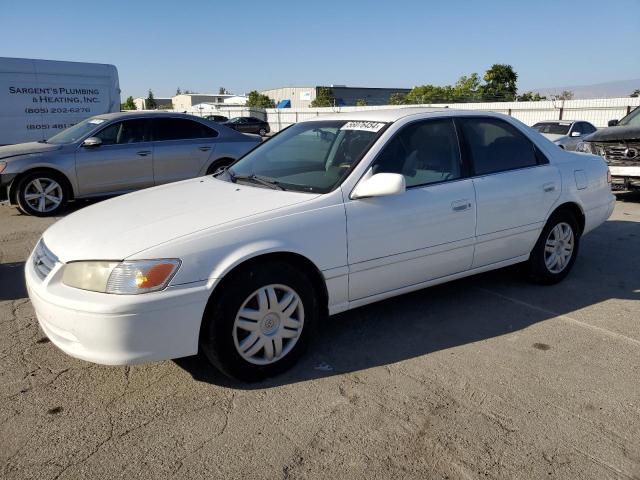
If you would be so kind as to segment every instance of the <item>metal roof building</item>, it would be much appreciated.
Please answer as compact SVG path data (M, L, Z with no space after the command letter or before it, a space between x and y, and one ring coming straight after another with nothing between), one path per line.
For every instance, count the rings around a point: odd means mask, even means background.
M343 85L331 85L327 86L311 86L307 87L301 86L284 87L266 90L260 92L272 99L277 105L280 104L280 108L308 108L317 95L320 88L330 88L335 101L335 106L355 106L358 100L363 100L368 105L385 105L389 103L389 98L395 93L407 93L411 90L408 88L385 88L363 87L350 87Z

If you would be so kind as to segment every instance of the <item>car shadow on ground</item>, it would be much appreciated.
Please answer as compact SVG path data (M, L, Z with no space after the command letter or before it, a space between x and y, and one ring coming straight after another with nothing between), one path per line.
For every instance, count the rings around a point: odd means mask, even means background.
M585 238L578 260L568 278L558 285L550 286L532 285L525 277L520 266L506 268L414 292L333 316L324 321L309 350L289 372L257 383L249 384L230 380L212 368L202 354L175 360L176 364L188 372L196 380L237 389L263 389L388 365L434 352L482 341L524 329L534 324L613 299L640 300L640 258L633 246L640 244L640 222L609 221ZM532 349L552 348L545 344L531 344Z

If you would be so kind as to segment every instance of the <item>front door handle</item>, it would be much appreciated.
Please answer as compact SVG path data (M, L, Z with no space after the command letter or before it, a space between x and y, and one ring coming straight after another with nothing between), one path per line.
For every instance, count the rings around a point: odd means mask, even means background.
M211 150L211 147L209 146L201 146L200 145L199 150L204 152L207 151Z
M543 188L544 192L551 192L555 191L556 187L555 183L551 182L543 184Z
M470 209L472 206L471 202L467 199L463 199L461 200L455 201L451 203L452 210L455 211L464 211Z
M151 154L153 152L149 151L139 151L138 150L137 155L142 156L146 156Z

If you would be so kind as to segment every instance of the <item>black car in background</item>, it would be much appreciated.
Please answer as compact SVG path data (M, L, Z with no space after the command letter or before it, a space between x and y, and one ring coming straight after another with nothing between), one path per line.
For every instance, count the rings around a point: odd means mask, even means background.
M245 133L260 134L258 135L264 136L270 132L269 124L265 121L255 117L235 117L223 123L226 127L232 128L240 132Z
M210 121L212 121L218 123L223 123L229 121L228 117L221 115L209 115L204 117L205 118Z
M584 138L583 142L577 146L577 150L602 156L607 161L612 178L612 190L635 190L640 191L640 106L620 120L612 120L608 122L608 128L601 129Z

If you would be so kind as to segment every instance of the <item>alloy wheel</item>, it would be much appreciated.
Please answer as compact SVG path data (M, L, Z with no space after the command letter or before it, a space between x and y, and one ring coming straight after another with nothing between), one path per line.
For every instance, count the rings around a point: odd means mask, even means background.
M63 200L63 190L60 184L51 178L43 177L39 177L32 180L28 183L24 191L24 199L30 208L41 213L45 213L53 211L60 205Z

